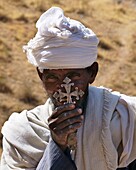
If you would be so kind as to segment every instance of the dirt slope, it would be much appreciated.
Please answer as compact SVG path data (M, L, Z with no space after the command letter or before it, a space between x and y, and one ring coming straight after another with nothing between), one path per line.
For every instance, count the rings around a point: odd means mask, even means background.
M36 33L35 24L34 24L43 11L52 6L58 6L64 8L65 14L71 18L77 19L84 23L86 26L91 28L98 36L100 40L99 48L98 61L100 65L100 70L94 85L100 86L101 85L105 86L129 95L136 95L136 5L134 0L117 0L96 0L75 0L73 3L73 0L52 0L48 1L38 0L1 0L0 5L0 117L1 115L0 124L0 129L4 122L14 110L19 112L24 109L30 109L37 105L44 103L46 99L46 94L43 93L41 83L36 74L35 68L28 63L25 55L22 51L22 46L28 42L34 35Z

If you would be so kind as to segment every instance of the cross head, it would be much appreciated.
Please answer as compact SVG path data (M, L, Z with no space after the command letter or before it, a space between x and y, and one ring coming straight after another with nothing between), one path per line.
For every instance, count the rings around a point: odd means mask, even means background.
M72 97L76 97L76 100L80 100L78 99L84 95L84 92L83 91L78 89L78 86L77 88L76 86L74 91L71 91L72 87L73 85L74 87L74 83L72 83L70 78L66 77L63 81L65 83L61 84L61 87L64 87L65 91L66 92L62 92L60 88L57 92L56 91L53 95L53 97L60 102L72 103L75 101L72 101Z

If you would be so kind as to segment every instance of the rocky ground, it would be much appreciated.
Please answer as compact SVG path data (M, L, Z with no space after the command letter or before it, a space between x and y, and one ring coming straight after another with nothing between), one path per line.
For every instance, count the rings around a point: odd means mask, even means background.
M77 19L84 23L87 27L91 28L98 36L100 40L98 51L98 61L100 66L100 70L94 85L101 86L105 86L129 95L136 95L136 1L126 0L87 0L52 0L48 1L38 0L1 0L0 5L0 130L5 120L7 120L11 113L15 111L19 112L24 109L29 109L45 102L46 98L46 94L43 91L40 80L38 78L35 68L28 63L25 55L22 51L22 46L28 42L36 33L35 22L42 13L52 6L58 6L64 8L65 14L71 18Z

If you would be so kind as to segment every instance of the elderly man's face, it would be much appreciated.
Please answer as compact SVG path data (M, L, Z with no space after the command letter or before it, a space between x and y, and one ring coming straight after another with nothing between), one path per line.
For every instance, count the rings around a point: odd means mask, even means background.
M69 78L71 81L69 82L74 84L75 85L71 86L71 92L75 91L75 88L78 88L79 92L80 90L83 91L85 94L81 97L79 97L79 100L76 100L76 97L72 96L72 100L75 101L77 106L81 106L83 102L87 95L88 85L88 84L93 82L97 73L98 68L96 68L94 72L94 69L91 70L91 66L90 69L62 69L54 70L56 69L48 70L44 70L44 72L42 73L40 73L40 77L43 83L45 89L48 95L52 100L55 106L59 106L63 104L64 102L63 100L62 102L56 99L53 96L56 91L57 93L59 89L62 92L66 93L66 89L61 85L66 83L64 83L65 78ZM98 65L96 66L98 67Z

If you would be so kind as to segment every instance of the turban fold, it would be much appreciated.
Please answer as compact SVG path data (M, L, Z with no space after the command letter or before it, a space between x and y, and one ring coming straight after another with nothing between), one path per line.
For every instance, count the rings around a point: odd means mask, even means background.
M26 52L27 56L29 62L37 67L41 70L46 69L58 69L81 68L85 68L91 65L97 58L97 46L99 42L98 38L92 30L86 27L78 21L65 17L62 9L58 7L52 7L41 15L39 19L36 24L36 26L38 30L34 38L29 41L27 45L23 46L24 51Z

